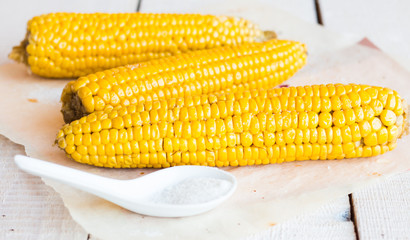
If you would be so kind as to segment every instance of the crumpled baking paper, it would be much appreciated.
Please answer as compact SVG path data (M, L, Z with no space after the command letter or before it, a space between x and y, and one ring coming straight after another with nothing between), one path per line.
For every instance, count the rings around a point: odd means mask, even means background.
M325 161L307 161L249 167L223 168L236 176L238 180L238 189L230 199L212 211L197 216L182 218L159 218L144 216L131 212L97 197L50 180L44 179L45 183L52 186L61 196L72 216L86 231L101 239L237 239L266 229L293 216L315 208L333 199L347 194L386 176L405 171L410 169L410 155L408 149L410 137L407 136L400 140L396 149L381 156L369 158ZM62 90L67 81L44 79L29 74L24 66L16 64L0 65L0 108L2 113L0 117L0 133L17 143L24 145L27 155L99 175L120 179L132 179L156 170L146 169L105 169L79 164L67 158L64 153L53 144L57 131L63 124L60 108L59 98ZM313 54L309 57L307 66L285 83L291 86L327 83L360 83L379 86L386 86L398 91L403 98L410 99L410 74L382 52L359 45L353 45L349 47L319 54Z

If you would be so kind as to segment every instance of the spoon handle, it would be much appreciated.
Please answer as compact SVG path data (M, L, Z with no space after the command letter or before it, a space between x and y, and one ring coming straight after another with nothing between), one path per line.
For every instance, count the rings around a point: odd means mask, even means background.
M76 188L93 194L104 198L107 192L111 192L116 189L120 180L111 179L88 173L45 161L20 155L16 155L14 159L19 168L31 174L38 176L52 179L69 185Z

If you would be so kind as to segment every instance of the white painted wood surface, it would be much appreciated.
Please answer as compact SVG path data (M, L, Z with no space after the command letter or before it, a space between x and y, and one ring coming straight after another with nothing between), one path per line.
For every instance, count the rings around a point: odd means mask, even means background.
M230 9L235 9L241 3L245 2L250 5L256 2L267 5L272 5L304 20L311 23L316 23L316 14L314 5L314 1L298 0L228 0L209 0L205 1L197 0L175 0L171 1L161 0L142 0L140 7L140 12L154 12L161 13L165 12L174 13L186 13L190 12L197 13L202 13L202 9L214 9L216 10L227 6Z
M311 213L306 214L273 227L266 231L249 236L242 240L262 240L285 239L331 239L350 240L355 239L354 227L351 220L349 199L347 196L335 200L323 206L319 209Z
M58 195L51 189L43 184L40 179L21 172L12 164L12 155L23 152L23 148L0 136L0 175L3 179L0 183L0 239L96 239L89 235L72 220ZM321 0L320 5L325 26L337 31L367 36L385 51L394 54L397 59L404 59L404 64L409 67L410 44L406 42L410 35L410 31L407 25L410 21L408 1L325 1ZM409 230L410 222L410 174L406 173L375 186L353 194L353 200L356 220L360 239L403 239L410 236ZM37 14L53 11L77 11L85 12L106 11L110 12L123 11L133 11L137 5L135 0L113 1L102 1L92 0L88 1L74 0L65 3L49 0L30 1L24 0L16 0L12 2L1 1L0 6L0 30L3 34L0 43L0 64L7 62L7 55L11 48L23 38L26 21ZM249 236L243 236L245 240L279 239L355 239L353 223L350 219L350 206L347 195L325 206L317 211L275 226L264 232ZM177 1L155 0L143 0L140 10L147 11L187 12L206 4L211 4L218 8L218 0L203 1L195 0ZM316 23L316 15L313 0L277 0L273 1L261 0L267 4L272 4L309 22Z
M0 239L4 240L9 239L13 240L26 239L61 239L86 240L88 235L77 223L72 220L59 195L52 189L44 184L40 178L30 175L19 170L14 163L13 157L17 154L24 154L24 147L16 144L4 137L0 135L0 174L1 178L0 185Z
M361 190L352 194L353 198L353 207L355 211L356 223L358 229L359 239L410 239L410 173L408 172L390 178L386 181L383 181L376 185Z

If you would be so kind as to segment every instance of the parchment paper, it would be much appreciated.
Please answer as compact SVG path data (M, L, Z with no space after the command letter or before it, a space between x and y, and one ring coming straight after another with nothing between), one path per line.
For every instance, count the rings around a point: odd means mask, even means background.
M46 183L54 188L59 193L74 219L88 232L102 239L236 239L265 229L289 218L315 208L335 198L345 195L377 180L392 174L405 171L410 169L410 155L408 150L410 137L408 136L400 140L397 148L393 151L378 157L372 158L326 161L309 161L250 167L224 168L238 178L238 189L230 199L219 207L207 213L193 217L168 219L143 216L128 211L106 201L58 183L45 179ZM79 164L66 158L63 152L53 145L54 138L63 121L60 112L59 96L67 81L42 79L28 74L25 67L17 64L0 65L0 107L1 111L0 122L0 133L25 146L27 155L100 175L121 179L130 179L154 171L145 169L104 169ZM354 45L337 51L324 52L310 55L307 66L286 83L292 86L323 83L363 83L372 85L387 86L396 90L406 99L410 100L410 74L382 52L358 45ZM317 41L323 40L318 32Z

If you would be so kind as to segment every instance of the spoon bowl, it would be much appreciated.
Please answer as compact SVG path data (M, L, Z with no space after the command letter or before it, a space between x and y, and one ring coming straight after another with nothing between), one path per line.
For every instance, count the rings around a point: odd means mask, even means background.
M15 155L15 161L19 168L31 174L42 177L53 179L71 186L80 190L85 191L114 203L133 212L149 216L162 217L181 217L197 215L208 211L216 207L229 198L236 189L237 182L234 176L227 172L214 167L198 166L176 166L156 171L150 174L129 180L120 180L108 178L84 172L45 161L32 158L20 155ZM180 183L183 189L189 181L196 179L200 180L204 179L215 180L206 182L206 188L217 188L218 186L208 185L212 183L224 183L224 189L215 197L202 201L183 203L172 203L163 201L161 193L175 189ZM199 192L183 192L181 197L196 197L187 195ZM176 192L173 196L178 197Z

